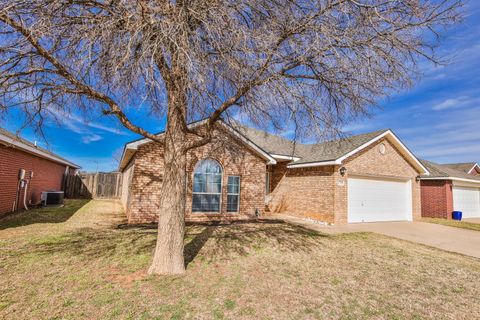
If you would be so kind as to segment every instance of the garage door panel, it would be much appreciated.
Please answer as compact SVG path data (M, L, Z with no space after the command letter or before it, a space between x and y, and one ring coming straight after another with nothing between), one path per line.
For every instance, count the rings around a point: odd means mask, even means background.
M480 217L480 188L458 187L453 186L453 205L455 211L462 211L464 218L475 218Z
M411 186L409 182L376 179L356 178L349 178L348 183L348 222L365 222L388 221L411 220Z

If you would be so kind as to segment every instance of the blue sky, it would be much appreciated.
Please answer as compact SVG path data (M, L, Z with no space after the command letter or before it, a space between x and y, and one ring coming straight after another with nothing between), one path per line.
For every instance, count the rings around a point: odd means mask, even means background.
M445 35L438 52L441 56L449 58L450 62L447 66L437 66L427 63L422 63L423 77L410 89L396 94L389 99L380 103L382 108L374 111L373 117L351 124L344 129L347 133L356 134L386 128L392 129L413 152L419 157L442 163L480 161L480 1L471 0L466 6L465 10L468 15L463 23L449 30ZM83 118L75 116L64 117L61 124L48 122L44 129L47 139L47 143L36 136L32 129L26 127L20 135L32 141L38 140L39 144L82 166L85 171L109 171L115 169L124 144L129 141L136 139L138 135L131 133L110 117L99 115L90 117L86 124ZM165 119L157 119L153 116L138 115L134 115L134 120L154 132L162 130L165 124ZM13 131L17 131L19 124L16 116L13 112L0 122L1 126Z
M423 77L409 90L395 95L388 100L381 102L382 109L375 112L373 118L364 120L350 125L346 130L355 133L384 128L391 128L417 156L442 163L480 161L480 1L470 1L465 8L467 16L464 22L447 32L438 52L449 60L449 64L445 66L436 66L426 63L422 64Z

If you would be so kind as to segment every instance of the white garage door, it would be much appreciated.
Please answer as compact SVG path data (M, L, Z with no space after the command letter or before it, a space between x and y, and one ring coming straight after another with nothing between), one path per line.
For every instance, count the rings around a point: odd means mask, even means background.
M457 187L453 187L453 205L455 211L462 211L462 217L467 218L480 217L480 189L476 188L461 187L455 186Z
M411 181L401 181L361 178L348 178L348 222L362 222L391 221L412 220L412 206L411 185Z

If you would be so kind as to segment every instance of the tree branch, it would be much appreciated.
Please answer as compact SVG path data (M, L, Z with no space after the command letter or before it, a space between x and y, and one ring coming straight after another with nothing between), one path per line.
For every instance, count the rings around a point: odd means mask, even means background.
M28 41L37 52L41 56L53 65L56 69L58 74L68 81L78 89L77 91L90 98L106 104L110 109L109 114L115 115L120 122L128 129L154 141L161 142L162 140L155 135L148 132L144 129L132 123L116 102L110 97L96 90L90 86L80 81L56 58L45 49L26 27L12 19L4 13L0 13L0 20L18 32L22 34L24 38Z

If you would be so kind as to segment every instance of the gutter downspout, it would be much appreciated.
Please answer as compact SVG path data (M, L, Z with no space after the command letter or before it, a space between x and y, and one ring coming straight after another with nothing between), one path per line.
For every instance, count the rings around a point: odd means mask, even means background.
M25 179L24 182L25 180L24 193L24 200L23 198L24 209L28 211L30 209L27 206L26 201L28 192L26 191L28 191L28 187L29 181Z
M20 185L22 180L20 178L17 183L16 194L14 203L12 212L16 211L17 210L18 210L19 197L20 191Z

